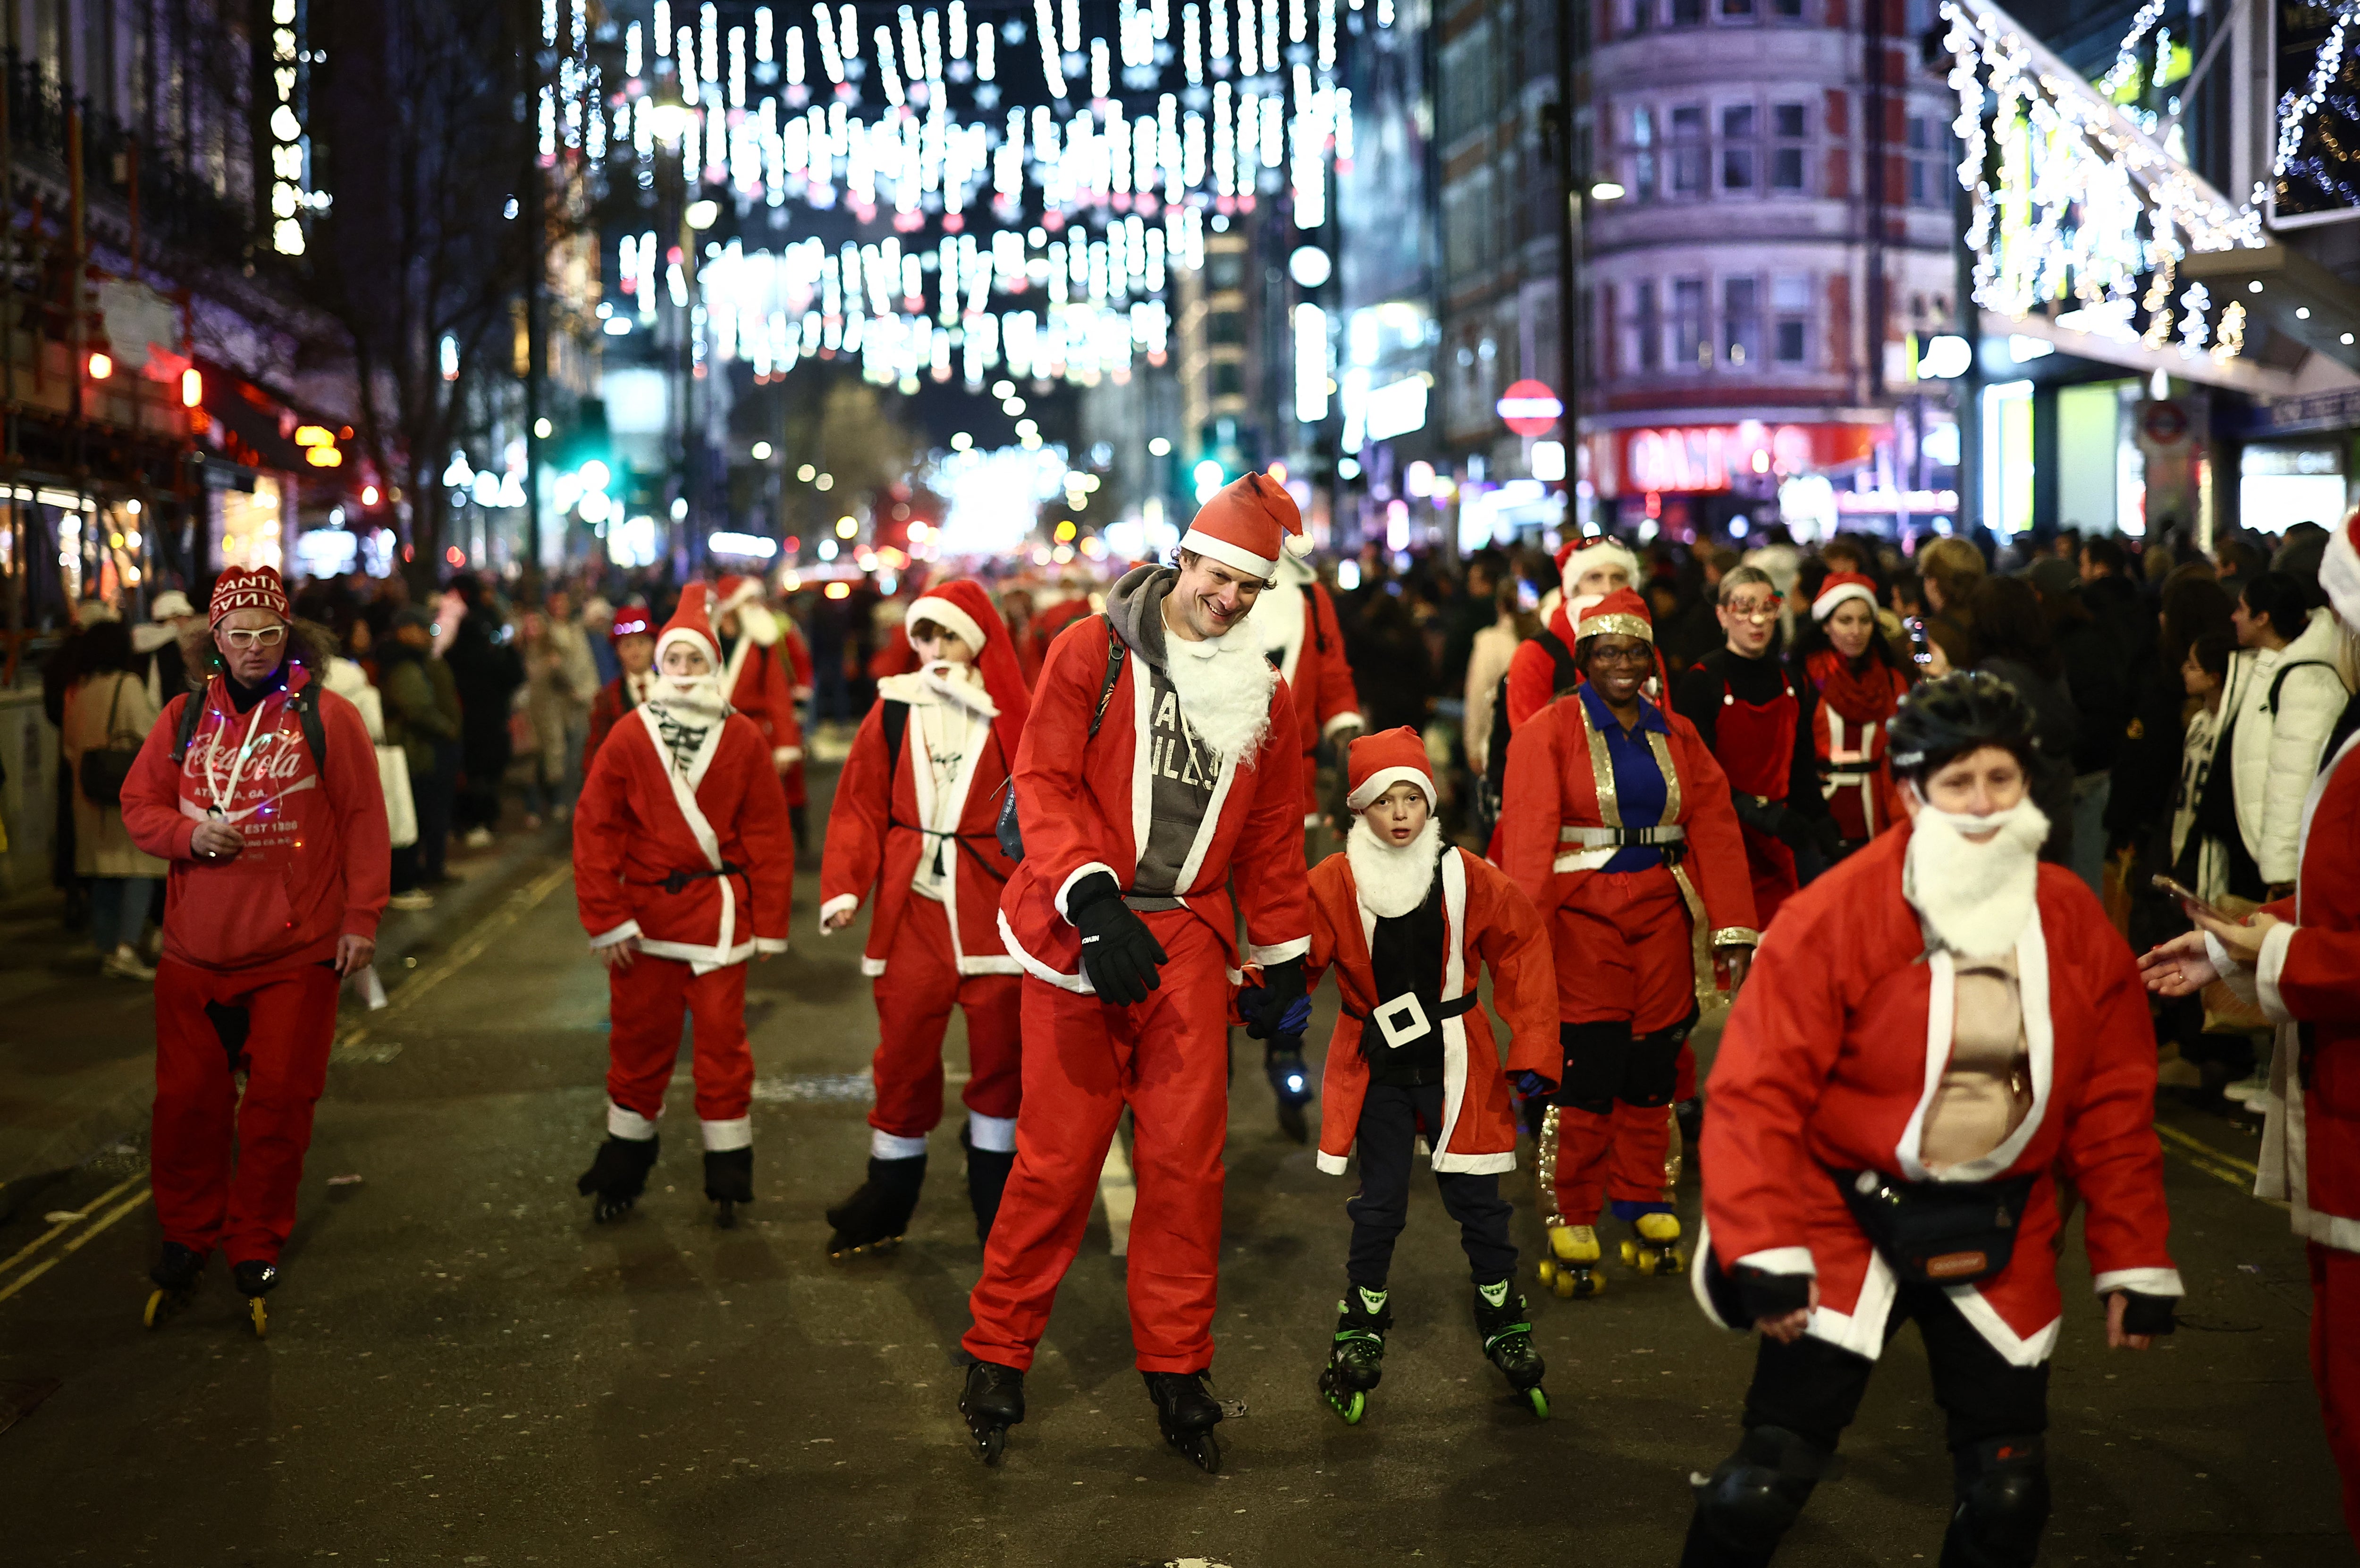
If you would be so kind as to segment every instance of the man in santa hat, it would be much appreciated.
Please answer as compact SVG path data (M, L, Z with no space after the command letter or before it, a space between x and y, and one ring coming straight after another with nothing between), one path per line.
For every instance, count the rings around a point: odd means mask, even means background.
M599 747L615 727L649 697L654 684L655 631L649 606L629 603L614 611L608 638L621 673L604 685L594 699L585 747L583 771L585 781Z
M120 794L124 826L140 850L170 862L155 1000L157 1051L150 1179L165 1241L148 1311L151 1327L187 1303L213 1249L224 1252L257 1335L268 1324L262 1299L278 1282L279 1255L296 1219L297 1196L334 1029L340 979L367 968L389 889L391 849L377 756L360 711L323 684L333 647L296 627L279 573L268 567L224 571L209 600L210 640L183 648L210 675L202 688L172 698L151 729Z
M910 641L925 663L918 673L887 677L857 735L836 786L822 870L821 932L842 930L873 893L876 902L861 967L873 979L880 1036L871 1065L876 1091L867 1180L829 1213L832 1256L898 1244L914 1210L927 1166L927 1136L943 1116L943 1037L954 1005L965 1010L969 1064L961 1140L978 1240L989 1234L1013 1158L1020 1090L1018 961L1008 954L998 923L999 898L1014 868L994 832L1031 702L1008 629L979 583L957 580L934 585L909 608Z
M1557 1038L1555 973L1546 932L1527 897L1505 874L1463 849L1445 848L1435 814L1439 800L1421 736L1406 726L1354 740L1349 751L1349 807L1354 815L1344 849L1312 871L1313 924L1307 984L1333 967L1343 1003L1326 1057L1318 1168L1340 1176L1357 1152L1361 1183L1347 1209L1353 1225L1345 1293L1320 1389L1346 1422L1357 1424L1381 1376L1385 1334L1392 1324L1387 1281L1395 1242L1405 1223L1414 1142L1423 1130L1446 1211L1459 1225L1474 1283L1473 1316L1486 1354L1542 1416L1548 1410L1523 1297L1513 1285L1516 1252L1509 1233L1512 1206L1499 1195L1500 1174L1514 1168L1516 1128L1508 1085L1539 1095L1553 1090L1563 1055ZM1493 976L1492 1006L1511 1031L1506 1072L1476 991L1487 961Z
M1258 967L1262 981L1237 1001L1255 1038L1302 1028L1309 915L1304 853L1300 734L1286 685L1250 636L1235 636L1287 550L1302 553L1302 518L1283 486L1258 473L1231 483L1204 506L1180 542L1177 567L1139 566L1115 585L1103 615L1070 627L1049 652L1017 761L1013 788L1025 854L1000 903L1002 934L1022 967L1023 1102L1015 1164L970 1302L974 1321L963 1343L976 1358L961 1402L984 1458L996 1461L1006 1428L1023 1418L1022 1381L1087 1222L1106 1154L1126 1103L1133 1114L1137 1192L1127 1261L1135 1354L1166 1439L1207 1470L1218 1466L1219 1407L1206 1390L1219 1247L1230 973ZM1235 948L1240 905L1248 945Z
M1730 1017L1709 1084L1713 1111L1703 1134L1704 1230L1693 1287L1714 1321L1763 1334L1737 1451L1698 1486L1684 1568L1760 1568L1797 1518L1857 1410L1881 1353L1906 1319L1917 1321L1946 1428L1957 1499L1939 1561L1976 1568L2030 1568L2049 1508L2044 1454L2049 1359L2061 1330L2060 1186L2077 1193L2095 1291L2106 1302L2108 1343L2140 1348L2170 1329L2181 1283L2169 1257L2161 1151L2153 1125L2157 1048L2135 961L2093 895L2070 871L2038 861L2048 824L2027 793L2036 718L2021 696L1994 675L1962 672L1918 686L1892 720L1891 755L1908 817L1789 900Z
M786 950L794 852L770 742L752 720L729 709L716 677L722 660L706 616L706 590L693 583L655 642L658 680L597 752L575 817L574 849L578 909L593 951L609 971L611 1022L606 1138L578 1186L601 1223L625 1212L641 1193L657 1152L657 1128L685 1015L693 1021L695 1106L703 1135L705 1191L730 1225L738 1204L752 1201L749 1102L754 1071L743 1019L747 960Z
M2168 996L2186 996L2221 977L2256 1004L2278 1028L2256 1195L2288 1205L2294 1231L2306 1241L2312 1295L2311 1356L2330 1447L2339 1470L2347 1530L2360 1542L2360 1098L2353 1087L2360 1079L2360 703L2354 703L2328 740L2326 762L2311 786L2302 812L2295 891L2234 925L2212 909L2190 908L2198 929L2158 948L2140 959L2148 987ZM2319 581L2347 641L2360 632L2360 514L2354 514L2329 536Z
M1658 669L1650 616L1637 593L1621 588L1582 611L1574 649L1584 684L1535 713L1516 733L1508 752L1502 864L1547 920L1557 967L1564 1066L1553 1108L1544 1114L1538 1157L1551 1254L1541 1273L1561 1296L1593 1296L1599 1288L1596 1224L1603 1199L1635 1233L1622 1247L1623 1260L1647 1273L1679 1268L1678 1223L1664 1192L1678 1056L1721 969L1734 991L1758 938L1744 853L1724 773L1691 724L1644 697L1641 687Z
M806 791L803 773L803 740L796 694L797 679L778 619L764 603L760 577L729 575L718 579L712 628L720 654L718 688L730 707L753 721L770 745L773 766L781 776L798 850L807 841Z
M1841 849L1839 836L1819 784L1815 755L1808 740L1816 721L1816 688L1790 673L1777 654L1781 598L1766 572L1743 565L1721 576L1715 610L1724 637L1724 646L1702 658L1675 682L1674 706L1697 729L1728 776L1747 852L1757 919L1765 928L1782 903L1800 885L1797 850L1814 871Z

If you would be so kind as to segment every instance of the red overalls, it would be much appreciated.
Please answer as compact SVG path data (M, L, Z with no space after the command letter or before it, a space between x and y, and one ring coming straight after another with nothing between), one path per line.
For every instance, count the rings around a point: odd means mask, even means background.
M1715 755L1727 774L1732 793L1767 804L1784 804L1788 791L1800 709L1790 676L1781 671L1782 695L1765 705L1738 701L1724 678L1721 706L1714 718ZM1781 903L1799 887L1793 850L1774 836L1741 820L1760 928L1766 928Z

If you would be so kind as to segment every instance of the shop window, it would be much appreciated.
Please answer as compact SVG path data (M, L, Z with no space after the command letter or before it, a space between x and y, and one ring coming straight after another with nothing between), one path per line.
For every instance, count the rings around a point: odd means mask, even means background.
M1704 0L1672 0L1670 8L1672 26L1699 26L1704 19Z
M1721 187L1725 191L1750 191L1754 189L1756 177L1755 110L1753 104L1729 105L1721 110Z
M1626 30L1633 33L1646 31L1653 24L1655 0L1630 0Z
M1208 343L1226 345L1242 345L1244 341L1243 313L1236 311L1216 311L1208 313L1207 335Z
M1808 337L1810 302L1810 282L1808 277L1788 276L1775 278L1770 288L1775 359L1781 366L1802 367L1809 364Z
M1632 288L1633 307L1631 318L1632 353L1630 356L1641 371L1655 371L1661 367L1662 332L1656 283L1648 280L1636 283Z
M1244 396L1243 364L1234 361L1217 361L1211 366L1210 395L1217 398Z
M1705 144L1705 111L1700 104L1673 106L1669 115L1671 179L1671 190L1675 195L1694 197L1703 193L1709 149Z
M1722 361L1732 369L1754 368L1760 365L1762 325L1758 280L1751 278L1723 280L1722 319Z
M1672 281L1670 302L1670 341L1666 356L1667 366L1679 368L1710 368L1714 358L1707 326L1705 282L1700 279L1677 279Z
M1631 188L1636 200L1652 201L1657 194L1657 154L1655 149L1655 137L1654 112L1647 106L1633 108L1631 117L1632 172Z
M1783 192L1804 192L1807 188L1807 168L1808 109L1803 104L1784 104L1772 105L1771 126L1775 140L1769 155L1771 189Z
M1950 192L1945 168L1950 153L1950 137L1934 117L1913 115L1907 121L1907 192L1908 205L1938 210L1950 204Z
M1756 15L1756 0L1720 0L1719 9L1722 18L1751 18Z
M1804 14L1804 0L1770 0L1770 15L1782 19L1801 19Z

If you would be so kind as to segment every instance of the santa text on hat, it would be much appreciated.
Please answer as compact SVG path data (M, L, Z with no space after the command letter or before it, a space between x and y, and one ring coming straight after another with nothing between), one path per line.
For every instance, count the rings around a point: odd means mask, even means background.
M251 569L230 567L216 581L209 604L209 623L227 676L250 689L270 684L286 658L291 619L290 601L279 571L268 565Z

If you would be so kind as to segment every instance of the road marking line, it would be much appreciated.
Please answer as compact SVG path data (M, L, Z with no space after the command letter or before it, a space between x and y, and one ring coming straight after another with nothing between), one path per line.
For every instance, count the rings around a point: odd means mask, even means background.
M411 975L388 999L387 1006L350 1028L335 1042L340 1048L359 1043L373 1025L408 1008L438 984L469 964L574 873L570 861L552 869L510 895L437 961Z
M133 1210L149 1200L153 1189L144 1189L95 1223L65 1244L60 1250L61 1255L76 1251L100 1233L107 1229Z
M2182 1152L2195 1159L2214 1161L2241 1172L2249 1179L2257 1174L2257 1168L2254 1163L2212 1146L2175 1127L2158 1123L2157 1131L2167 1143L2177 1145Z
M1135 1205L1136 1193L1133 1174L1118 1128L1110 1141L1099 1179L1098 1191L1108 1218L1111 1255L1120 1257L1127 1255L1128 1238Z
M28 1270L5 1288L0 1288L0 1300L4 1300L14 1295L51 1268L60 1260L53 1255Z
M76 1223L115 1199L129 1187L145 1179L148 1173L143 1170L126 1179L87 1204L74 1218L58 1223L49 1231L0 1264L0 1274L5 1274Z

